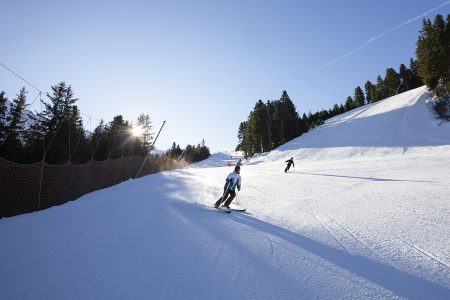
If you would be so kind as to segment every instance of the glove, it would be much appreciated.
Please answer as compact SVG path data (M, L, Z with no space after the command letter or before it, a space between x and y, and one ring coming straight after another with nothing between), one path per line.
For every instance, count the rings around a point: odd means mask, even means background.
M240 187L237 187L238 191L240 191Z

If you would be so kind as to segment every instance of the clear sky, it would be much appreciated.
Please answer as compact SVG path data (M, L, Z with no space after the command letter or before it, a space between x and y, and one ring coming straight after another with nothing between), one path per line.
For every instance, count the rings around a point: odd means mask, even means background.
M0 8L1 21L0 32L1 42L0 61L41 90L49 92L51 86L63 81L72 86L87 129L94 129L100 119L110 122L114 116L121 114L129 121L134 121L140 113L150 114L156 133L163 121L167 122L155 147L165 149L175 141L182 147L199 143L203 138L212 151L233 150L237 143L237 133L240 122L245 121L257 100L277 100L285 89L300 113L331 108L334 103L343 103L359 84L362 88L367 80L375 82L377 74L383 76L387 67L398 68L402 62L409 67L409 59L415 56L415 47L424 16L433 19L436 14L447 15L450 11L450 0L389 0L367 1L353 0L333 1L313 0L307 1L281 0L173 1L112 1L31 1L1 1ZM28 91L29 104L39 95L36 90L0 66L0 87L11 101L24 85ZM30 109L40 111L39 101L35 101Z

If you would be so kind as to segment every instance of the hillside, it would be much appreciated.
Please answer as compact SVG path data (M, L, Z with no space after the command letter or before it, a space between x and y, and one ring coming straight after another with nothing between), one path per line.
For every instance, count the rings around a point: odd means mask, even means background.
M226 175L232 171L230 153L216 155L187 169L165 172L125 182L113 187L88 194L75 201L43 211L0 220L0 295L5 299L248 299L377 298L450 299L450 188L448 182L450 175L450 126L435 119L427 103L430 97L425 88L419 88L354 110L329 120L323 125L273 151L251 159L242 168L242 189L235 201L236 205L247 208L247 212L224 214L210 207L221 194ZM284 174L285 160L294 157L295 168Z

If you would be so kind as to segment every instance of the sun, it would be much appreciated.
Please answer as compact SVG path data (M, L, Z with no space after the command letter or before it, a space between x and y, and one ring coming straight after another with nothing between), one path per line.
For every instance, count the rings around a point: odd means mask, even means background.
M131 130L133 136L138 137L142 135L143 131L142 127L137 125L135 126L133 126Z

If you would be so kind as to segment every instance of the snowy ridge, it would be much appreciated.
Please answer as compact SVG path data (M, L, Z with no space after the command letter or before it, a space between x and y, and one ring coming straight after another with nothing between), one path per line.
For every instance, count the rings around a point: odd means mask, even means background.
M449 134L450 127L448 123L443 124L433 117L433 113L428 102L431 96L424 86L419 88L397 95L376 103L366 105L330 119L320 126L271 152L267 159L274 160L278 157L295 156L296 158L315 159L319 160L332 158L339 159L346 157L362 156L367 155L373 156L402 155L407 151L420 152L420 147L442 146L448 147L450 143Z
M189 168L156 174L88 194L75 201L40 212L0 220L0 287L2 298L9 299L306 299L317 298L450 299L450 186L450 124L439 124L427 106L429 96L424 87L354 110L329 120L325 124L269 153L254 158L241 168L242 188L233 204L248 208L246 213L223 214L210 207L221 194L225 178L234 168L227 163L229 154L218 154ZM293 156L296 167L284 174L285 160Z

